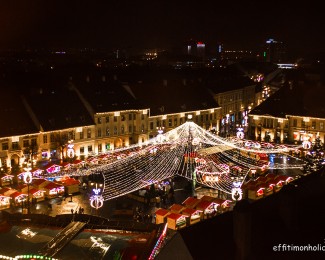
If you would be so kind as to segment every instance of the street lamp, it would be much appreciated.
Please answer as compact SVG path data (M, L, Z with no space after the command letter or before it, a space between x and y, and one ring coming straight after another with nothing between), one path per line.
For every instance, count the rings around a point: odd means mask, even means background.
M25 184L27 184L28 189L28 193L27 196L28 194L27 209L27 213L30 214L30 197L29 186L32 182L32 173L30 172L31 168L30 166L29 168L29 163L26 168L24 168L25 171L23 179Z
M100 189L99 187L98 189L98 183L95 183L95 184L95 188L92 189L94 193L95 194L90 197L90 205L91 207L96 209L96 215L98 215L98 209L102 207L104 202L104 200L101 194L101 190L102 184L99 184ZM91 187L92 185L93 187L94 183L91 183Z

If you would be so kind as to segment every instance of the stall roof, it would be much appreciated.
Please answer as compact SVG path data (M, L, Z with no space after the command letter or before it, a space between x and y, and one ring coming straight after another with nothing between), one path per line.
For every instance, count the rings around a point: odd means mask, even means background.
M170 206L169 210L170 208L170 211L180 211L185 207L183 205L179 204L172 204L174 205Z
M215 197L205 195L200 198L202 202L203 201L214 201Z
M201 210L189 208L185 208L182 212L182 214L187 215L192 215L196 213L197 212L201 212Z
M37 185L37 186L45 182L50 182L48 180L44 179L33 179L32 185L33 183L33 185Z
M218 205L227 205L228 207L228 204L229 200L225 200L217 198L212 201Z
M14 198L18 197L22 195L27 196L27 195L17 191L15 192L11 194L10 193L10 197Z
M80 183L80 181L73 178L67 178L69 179L65 179L61 181L62 184L66 186L77 185L81 184Z
M29 192L31 193L29 194L33 194L32 195L38 192L45 192L43 190L35 189L37 188L32 188Z
M0 190L0 194L3 194L12 189L10 188L1 188Z
M166 209L161 208L159 209L155 212L156 215L165 216L170 213L170 211Z
M200 202L201 200L198 199L193 197L188 197L182 204L186 206L194 206Z
M184 215L176 213L172 213L168 215L167 218L177 220L182 217L186 217Z
M55 188L58 188L62 186L62 185L57 184L52 182L51 182L47 184L44 188L51 190Z
M196 207L197 209L201 209L204 210L211 206L212 204L216 204L215 202L209 201L202 201L198 203Z

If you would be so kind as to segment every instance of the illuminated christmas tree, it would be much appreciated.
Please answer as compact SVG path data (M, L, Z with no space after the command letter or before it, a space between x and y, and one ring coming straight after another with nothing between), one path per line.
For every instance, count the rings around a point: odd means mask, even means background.
M316 171L320 169L325 165L324 150L323 144L321 142L319 135L317 135L314 143L311 148L308 152L306 156L306 163L304 166L304 172L311 172Z

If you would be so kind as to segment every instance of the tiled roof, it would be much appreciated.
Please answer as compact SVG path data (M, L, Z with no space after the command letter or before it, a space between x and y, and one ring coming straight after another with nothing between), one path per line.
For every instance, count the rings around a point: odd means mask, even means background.
M20 97L21 93L14 89L11 85L7 85L3 86L0 81L0 92L1 90L0 99L0 137L16 136L17 135L39 133L39 128L35 125L23 104L23 103Z
M324 104L323 99L325 92L325 88L321 86L316 85L312 83L297 83L292 86L286 85L281 88L275 93L258 106L253 109L250 113L250 115L268 115L276 117L284 118L288 115L299 116L303 116L325 118L325 108Z
M116 80L112 74L108 72L91 71L90 73L85 72L81 75L75 76L72 80L72 82L76 88L77 88L93 109L95 113L106 112L110 112L123 110L136 109L141 109L145 107L139 103L137 99L133 96L129 89L122 84L119 80Z
M45 131L63 129L71 127L76 127L88 125L93 125L94 121L71 84L66 80L51 81L51 78L34 85L32 90L28 93L26 93L25 97L29 105Z

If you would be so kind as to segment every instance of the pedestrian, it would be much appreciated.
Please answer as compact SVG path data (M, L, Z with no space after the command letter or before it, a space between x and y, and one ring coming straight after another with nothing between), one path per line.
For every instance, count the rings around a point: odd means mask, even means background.
M71 214L74 214L74 210L72 208L71 210Z

